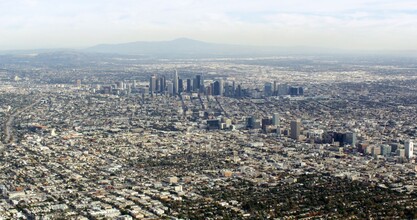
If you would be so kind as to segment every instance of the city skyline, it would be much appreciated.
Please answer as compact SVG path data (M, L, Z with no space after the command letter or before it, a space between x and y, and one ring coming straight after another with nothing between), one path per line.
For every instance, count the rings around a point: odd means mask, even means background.
M313 3L302 0L287 2L265 0L254 3L247 1L195 1L189 0L169 2L117 1L75 1L58 3L47 0L21 0L10 2L0 2L0 33L3 37L0 41L0 50L40 49L45 48L84 48L103 43L113 44L140 41L162 41L185 37L215 43L270 46L303 46L355 50L417 50L417 44L413 41L417 36L417 3L407 0L395 1L340 1L336 2L321 0Z

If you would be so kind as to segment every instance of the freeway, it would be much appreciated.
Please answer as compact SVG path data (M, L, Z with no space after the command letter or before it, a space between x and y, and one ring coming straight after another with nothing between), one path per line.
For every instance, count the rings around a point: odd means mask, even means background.
M21 109L16 110L15 112L9 115L5 123L4 124L4 135L3 142L6 143L11 143L14 141L14 137L12 132L12 128L13 122L16 116L25 111L31 108L40 102L42 98L40 98L36 100L36 101L29 105Z

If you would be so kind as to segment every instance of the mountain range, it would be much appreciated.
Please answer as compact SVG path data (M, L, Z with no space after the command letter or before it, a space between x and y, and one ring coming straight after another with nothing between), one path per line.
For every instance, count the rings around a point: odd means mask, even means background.
M333 51L321 48L303 47L278 47L256 46L235 45L229 44L223 44L211 43L185 38L180 38L170 41L142 41L118 44L101 44L83 50L87 52L120 54L127 55L137 55L161 57L188 57L190 58L213 57L256 56L268 56L288 54L328 53L335 52L333 49Z
M53 55L59 53L64 53L64 55L84 54L85 57L88 54L100 54L103 56L119 55L138 56L146 58L208 58L231 57L251 57L274 56L297 55L377 55L393 55L417 57L417 51L360 51L333 49L314 47L305 47L301 46L297 47L258 46L251 46L243 45L210 43L186 38L180 38L170 41L140 41L127 43L113 44L101 44L83 49L50 49L30 50L0 51L0 55L15 55L22 56L41 54Z

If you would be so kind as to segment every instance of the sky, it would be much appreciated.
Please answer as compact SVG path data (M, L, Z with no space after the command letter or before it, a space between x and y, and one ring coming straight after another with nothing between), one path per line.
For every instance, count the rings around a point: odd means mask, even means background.
M219 0L0 0L0 50L36 49L45 48L84 48L103 43L122 43L138 41L156 41L171 40L182 37L216 43L224 43L248 45L295 46L321 47L328 48L356 50L417 50L417 0Z

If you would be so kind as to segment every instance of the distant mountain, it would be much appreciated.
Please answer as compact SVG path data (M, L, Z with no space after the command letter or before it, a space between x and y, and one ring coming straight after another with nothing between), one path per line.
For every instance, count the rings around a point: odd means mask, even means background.
M332 49L316 47L305 47L301 46L297 47L255 46L211 43L185 38L180 38L170 41L141 41L117 44L101 44L84 49L45 49L23 50L16 50L0 51L1 58L5 59L4 54L13 59L22 58L33 60L49 60L60 61L71 60L75 62L83 62L86 58L99 57L103 58L111 56L133 56L145 59L160 58L207 58L230 57L255 57L270 56L303 55L390 55L412 57L417 57L417 51L384 51L348 50Z
M266 56L290 54L304 54L319 53L323 52L328 53L331 51L320 48L294 47L277 47L255 46L232 45L228 44L220 44L204 42L186 38L180 38L170 41L149 41L151 42L142 41L118 44L102 44L85 49L86 52L104 53L108 53L128 55L138 55L156 57L187 57L192 58L215 57L254 56Z
M152 41L148 42L142 41L128 43L116 44L102 44L88 48L84 51L90 52L103 53L109 53L129 55L158 56L169 57L175 56L173 57L191 57L195 56L199 57L204 56L234 55L238 54L239 50L242 52L240 46L221 44L217 44L204 42L185 38L181 38L170 41Z

